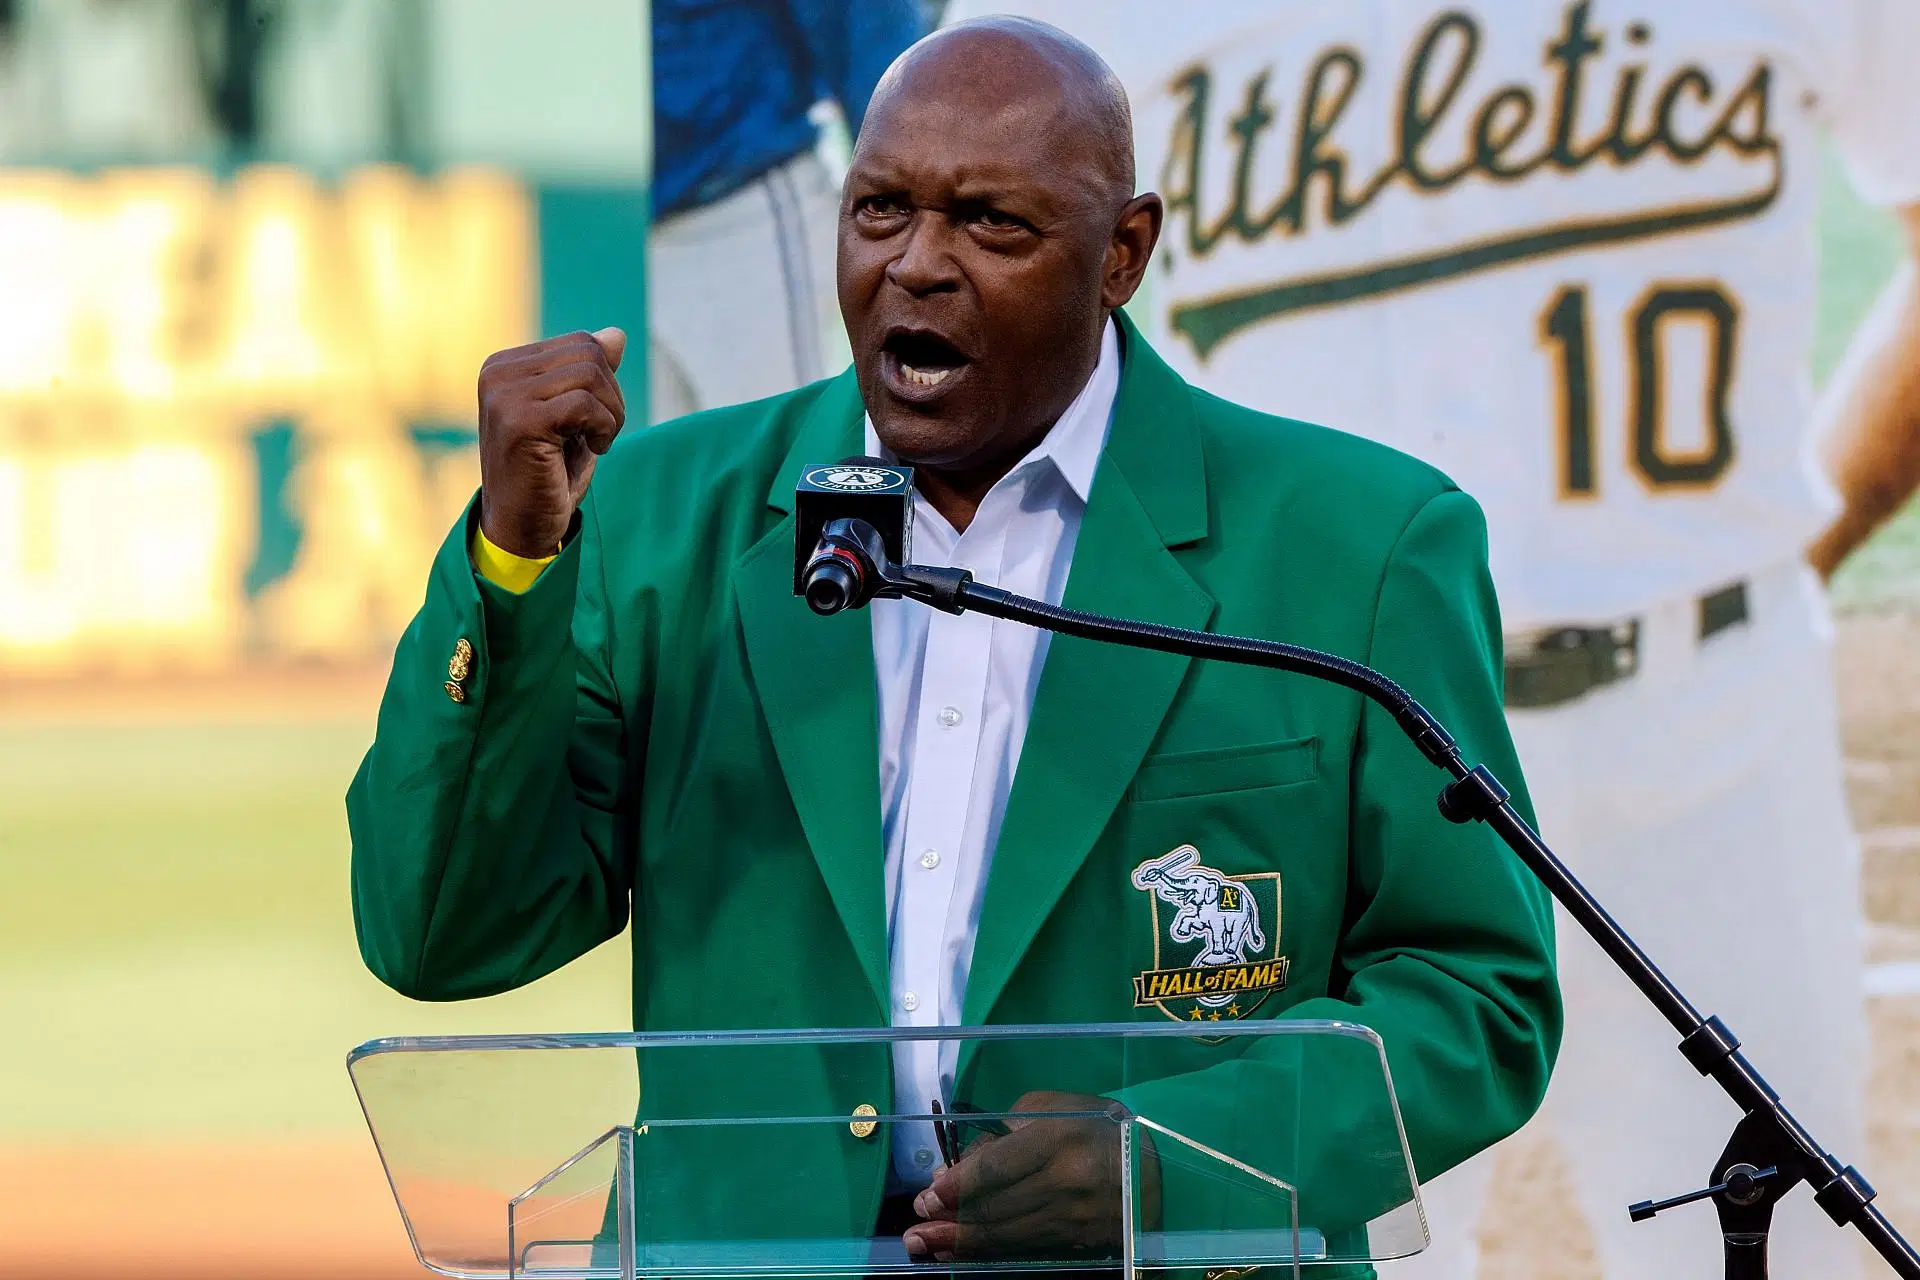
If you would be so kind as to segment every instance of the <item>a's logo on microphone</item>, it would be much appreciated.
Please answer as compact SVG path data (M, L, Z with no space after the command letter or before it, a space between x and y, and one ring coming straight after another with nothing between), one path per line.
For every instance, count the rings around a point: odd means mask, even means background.
M804 475L805 482L820 489L853 493L862 493L904 485L907 478L904 472L881 467L838 465L813 468Z

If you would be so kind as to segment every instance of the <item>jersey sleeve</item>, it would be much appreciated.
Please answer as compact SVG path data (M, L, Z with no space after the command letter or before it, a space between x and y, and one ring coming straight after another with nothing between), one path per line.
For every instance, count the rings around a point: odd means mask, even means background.
M1008 13L1020 16L1037 16L1031 3L1022 3L1018 0L949 0L940 17L940 26L950 26L959 22L994 14Z
M924 33L918 7L910 0L860 0L852 5L841 0L793 0L791 11L812 56L817 75L841 107L851 131L857 133L877 82L896 58Z
M1823 116L1858 193L1868 202L1889 207L1920 204L1920 56L1920 0L1848 0L1844 7L1845 39L1833 63L1832 80L1823 93L1826 109Z

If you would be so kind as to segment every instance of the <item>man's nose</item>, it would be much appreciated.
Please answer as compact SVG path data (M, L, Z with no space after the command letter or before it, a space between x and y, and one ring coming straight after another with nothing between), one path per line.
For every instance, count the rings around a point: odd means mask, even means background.
M903 252L887 266L887 277L890 282L917 297L958 288L958 269L945 243L947 230L944 219L923 211L917 215L907 234Z

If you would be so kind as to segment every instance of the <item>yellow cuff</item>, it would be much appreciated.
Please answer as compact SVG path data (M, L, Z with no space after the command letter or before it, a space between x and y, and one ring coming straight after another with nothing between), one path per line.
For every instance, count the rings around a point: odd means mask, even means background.
M533 585L558 553L540 558L526 558L501 549L489 540L476 523L470 546L470 554L475 569L488 581L515 594L523 593Z

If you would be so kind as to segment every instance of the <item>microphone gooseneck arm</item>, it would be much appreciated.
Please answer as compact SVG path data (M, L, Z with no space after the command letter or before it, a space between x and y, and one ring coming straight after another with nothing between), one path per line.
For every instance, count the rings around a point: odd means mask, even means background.
M1813 1187L1816 1202L1837 1224L1853 1226L1904 1280L1920 1280L1920 1257L1873 1203L1875 1192L1860 1173L1829 1154L1788 1110L1775 1090L1741 1051L1739 1040L1719 1017L1703 1016L1573 874L1511 803L1508 791L1484 765L1468 766L1453 736L1398 683L1362 664L1301 646L1112 618L1044 603L975 581L967 570L891 564L878 534L858 519L829 523L816 555L859 561L859 589L834 594L834 608L813 607L822 614L863 605L873 598L908 598L951 614L973 611L1078 638L1306 675L1354 690L1384 709L1426 758L1450 776L1439 797L1439 811L1450 823L1485 822L1681 1035L1680 1051L1699 1073L1713 1079L1741 1110L1743 1117L1714 1170L1710 1190L1680 1199L1712 1198L1720 1214L1729 1278L1766 1280L1765 1242L1773 1205L1803 1179ZM1643 1201L1629 1211L1637 1222L1673 1205Z

